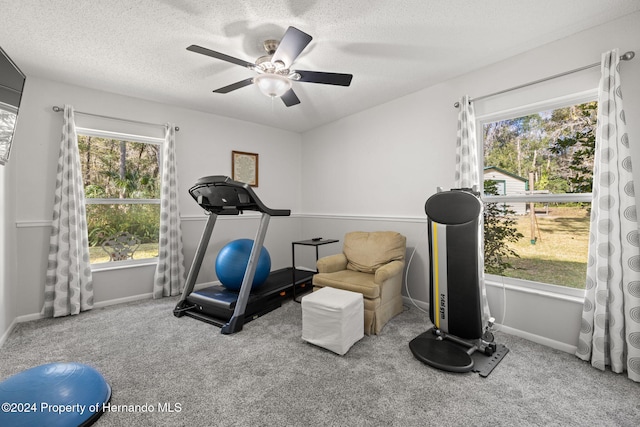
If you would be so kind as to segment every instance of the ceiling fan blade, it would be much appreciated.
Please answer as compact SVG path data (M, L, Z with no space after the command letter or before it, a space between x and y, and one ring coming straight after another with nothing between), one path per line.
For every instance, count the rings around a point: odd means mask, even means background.
M192 45L188 47L187 46L187 50L208 56L228 62L245 67L253 69L255 66L255 64L221 53L212 50L196 45Z
M253 83L253 78L250 78L243 80L227 86L218 89L213 91L215 93L220 93L224 94L241 88L249 85Z
M285 66L290 67L299 55L306 47L312 39L311 36L294 27L289 27L285 33L272 57L271 62L274 63L278 61L284 62Z
M300 75L298 81L303 82L307 82L314 83L335 85L342 86L349 86L351 82L353 75L349 74L322 72L300 70L296 70L292 72Z
M285 94L281 96L281 98L286 106L289 107L296 105L300 103L300 101L296 94L294 93L293 89L289 89Z

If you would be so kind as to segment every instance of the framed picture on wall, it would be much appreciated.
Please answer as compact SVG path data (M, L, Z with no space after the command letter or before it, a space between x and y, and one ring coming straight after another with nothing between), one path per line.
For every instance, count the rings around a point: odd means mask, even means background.
M259 166L257 153L252 153L236 151L232 151L232 179L236 181L245 183L253 187L258 187L258 166Z

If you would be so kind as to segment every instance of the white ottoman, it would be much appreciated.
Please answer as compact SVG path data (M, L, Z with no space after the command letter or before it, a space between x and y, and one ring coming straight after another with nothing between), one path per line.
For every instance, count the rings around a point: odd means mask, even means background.
M327 349L343 356L351 347L355 343L364 337L364 306L362 294L354 292L327 287L323 288L304 296L301 301L302 311L302 339L310 343Z

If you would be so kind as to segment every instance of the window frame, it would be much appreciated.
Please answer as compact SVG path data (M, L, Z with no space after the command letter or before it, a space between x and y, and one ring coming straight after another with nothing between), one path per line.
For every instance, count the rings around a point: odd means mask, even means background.
M165 142L164 138L124 133L84 127L76 126L76 135L122 140L128 142L132 142L157 145L159 148L159 176L162 177L164 164L163 159L163 147ZM157 264L158 256L153 258L133 259L95 263L90 264L92 271L110 270L135 266L148 265L153 265ZM108 205L156 204L161 205L161 198L154 199L110 198L89 198L85 197L85 205L103 204Z
M478 170L484 171L484 147L483 128L485 124L524 116L542 111L555 109L589 102L598 101L597 88L586 91L580 92L499 111L483 114L476 117L476 131ZM485 273L485 283L489 285L520 290L528 293L553 295L576 301L583 299L585 290L560 285L507 277L499 275ZM574 202L592 202L592 193L540 194L533 194L531 189L520 195L481 195L481 199L484 203L531 202L567 203ZM480 184L483 189L484 180L483 176Z

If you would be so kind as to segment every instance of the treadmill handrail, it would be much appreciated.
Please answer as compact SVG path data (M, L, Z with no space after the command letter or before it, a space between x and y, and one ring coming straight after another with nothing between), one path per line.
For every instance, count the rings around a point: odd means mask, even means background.
M272 209L266 206L259 198L248 184L232 180L229 176L216 175L200 178L193 187L189 189L189 192L199 205L206 210L221 215L237 215L246 210L262 212L272 216L290 216L291 212L289 209Z

